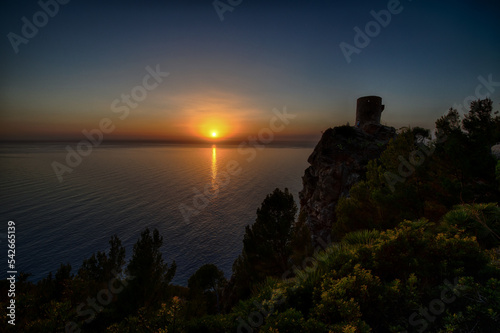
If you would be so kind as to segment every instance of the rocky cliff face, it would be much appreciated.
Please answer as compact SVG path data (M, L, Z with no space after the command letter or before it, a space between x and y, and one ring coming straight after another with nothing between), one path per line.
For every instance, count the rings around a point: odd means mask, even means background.
M299 194L301 207L301 211L306 214L306 223L310 229L314 244L320 237L324 242L330 239L330 231L335 219L335 208L340 197L348 195L349 189L357 182L364 179L368 161L379 157L391 138L395 137L397 131L393 128L377 124L364 125L363 129L347 126L331 128L325 131L321 139L308 159L311 166L306 169L303 178L303 189Z

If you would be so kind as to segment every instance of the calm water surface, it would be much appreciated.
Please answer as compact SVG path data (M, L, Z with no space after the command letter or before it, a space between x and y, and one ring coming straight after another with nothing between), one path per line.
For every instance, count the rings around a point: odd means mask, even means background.
M0 147L0 216L4 230L0 230L1 251L6 252L7 221L16 221L16 261L18 270L34 274L32 280L43 278L51 271L55 273L60 263L71 263L74 274L84 258L99 250L107 252L110 235L117 234L126 248L128 260L131 255L133 246L144 227L157 228L164 238L163 257L169 263L174 259L177 264L177 271L173 283L185 285L189 277L203 264L215 263L229 278L233 261L241 251L244 227L254 222L256 210L266 196L276 188L289 187L298 205L298 193L301 189L301 179L313 148L266 148L260 151L241 151L231 146L195 146L153 145L101 146L83 159L81 164L59 182L51 166L52 161L64 162L66 155L65 145L49 144L30 145L4 145ZM186 218L178 207L196 208L199 213ZM238 175L229 175L227 168L235 161L242 170ZM219 193L208 201L196 195L206 190ZM6 278L6 269L1 269L0 278Z

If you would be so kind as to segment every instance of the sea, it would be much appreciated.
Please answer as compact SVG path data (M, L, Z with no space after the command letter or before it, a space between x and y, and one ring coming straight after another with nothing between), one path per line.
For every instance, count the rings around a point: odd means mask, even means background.
M175 260L177 271L172 284L187 285L187 280L201 266L208 263L215 264L229 279L233 262L241 252L245 226L255 222L256 211L266 196L276 188L288 188L299 207L298 193L302 188L302 177L308 165L307 160L314 147L257 146L156 144L144 143L102 145L89 150L82 146L78 156L68 153L68 146L76 151L78 145L69 143L10 143L0 145L0 250L4 253L0 270L0 279L5 279L9 270L7 265L8 223L13 220L15 231L15 271L33 274L28 279L35 282L58 270L61 263L70 264L75 275L83 260L98 251L108 251L110 236L117 235L125 248L127 261L131 258L133 247L144 228L157 229L163 238L162 252L164 261L169 264Z

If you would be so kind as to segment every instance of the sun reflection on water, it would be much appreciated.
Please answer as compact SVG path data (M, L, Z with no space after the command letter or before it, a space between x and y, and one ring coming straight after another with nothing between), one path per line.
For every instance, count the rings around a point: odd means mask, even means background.
M212 145L212 156L211 173L211 177L212 187L214 190L217 186L216 182L217 174L217 161L216 148L216 144Z

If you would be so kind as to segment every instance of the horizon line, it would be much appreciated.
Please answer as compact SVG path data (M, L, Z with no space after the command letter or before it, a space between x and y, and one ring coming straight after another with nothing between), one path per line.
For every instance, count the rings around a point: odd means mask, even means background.
M252 144L257 144L265 146L285 145L286 146L302 146L307 147L314 146L319 140L274 140L268 143L254 142L249 142L249 140L189 140L177 140L155 139L113 139L111 140L104 140L97 144L93 144L94 147L105 145L137 144L167 144L190 145L239 145L243 143ZM41 144L45 143L52 144L58 144L77 143L81 141L89 141L84 139L0 139L0 144Z

